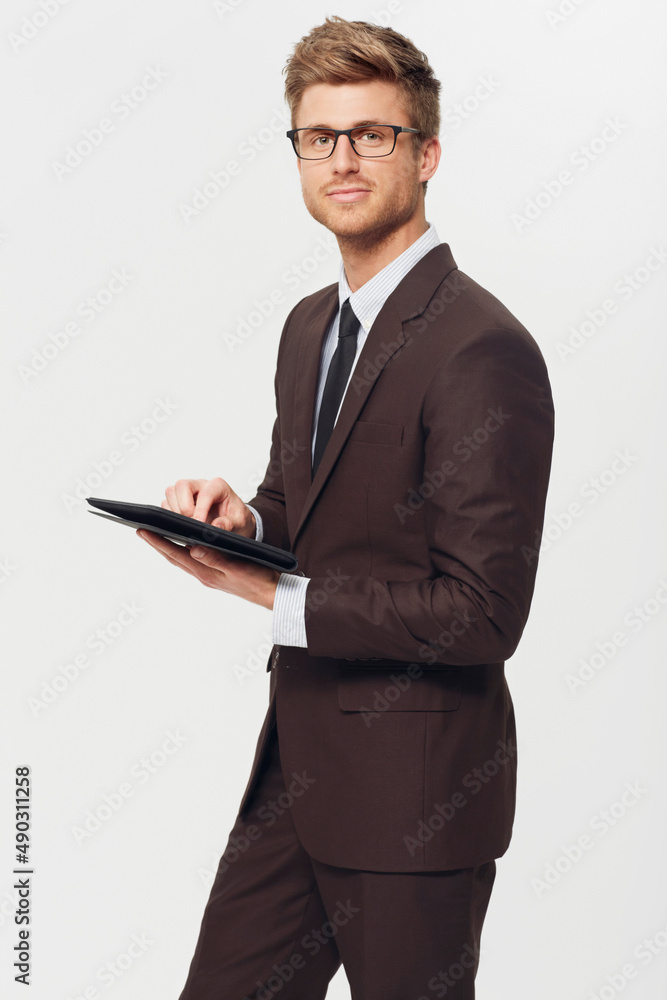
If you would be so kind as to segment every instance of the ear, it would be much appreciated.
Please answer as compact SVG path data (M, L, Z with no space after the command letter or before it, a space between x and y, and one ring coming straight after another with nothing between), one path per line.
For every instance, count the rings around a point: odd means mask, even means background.
M438 136L433 136L425 142L419 155L420 159L420 173L419 178L420 182L428 181L435 173L439 164L442 150Z

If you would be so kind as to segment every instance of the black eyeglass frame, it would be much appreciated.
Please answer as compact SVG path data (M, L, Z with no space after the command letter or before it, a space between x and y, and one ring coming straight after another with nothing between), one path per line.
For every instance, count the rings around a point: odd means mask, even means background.
M294 151L298 158L313 161L322 160L330 157L333 153L340 135L346 135L354 152L362 158L379 158L390 155L395 150L398 133L420 134L420 130L409 127L391 125L384 123L377 123L373 125L359 126L342 130L323 128L319 130L312 127L307 127L288 130L285 134L291 140ZM382 154L366 154L358 152L351 134L361 128L372 130L372 128L392 128L394 135L394 141L390 151ZM295 136L300 131L318 131L334 133L334 143L329 153L324 156L316 157L304 157L297 151Z

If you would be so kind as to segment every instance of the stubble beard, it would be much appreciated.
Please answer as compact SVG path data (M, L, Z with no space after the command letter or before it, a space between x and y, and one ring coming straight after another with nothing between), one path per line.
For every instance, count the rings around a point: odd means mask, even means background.
M382 206L378 214L367 217L364 203L337 203L331 206L323 205L319 196L308 198L304 195L304 200L309 213L336 236L341 252L353 255L377 252L390 243L399 229L413 217L419 202L419 193L421 185L417 182L407 198L394 197ZM375 189L371 186L371 198Z

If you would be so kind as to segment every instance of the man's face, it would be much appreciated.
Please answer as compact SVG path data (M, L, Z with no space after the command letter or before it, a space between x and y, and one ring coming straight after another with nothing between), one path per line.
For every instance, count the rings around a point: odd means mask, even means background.
M420 206L422 195L421 183L434 172L424 165L424 157L415 155L412 135L402 132L397 137L396 145L391 155L375 158L358 157L346 136L339 136L333 155L321 160L298 160L304 200L310 214L344 241L363 247L370 247L385 239L412 219ZM315 84L306 88L297 111L296 127L352 128L358 125L383 124L414 126L406 111L397 86L389 82L376 80L337 85Z

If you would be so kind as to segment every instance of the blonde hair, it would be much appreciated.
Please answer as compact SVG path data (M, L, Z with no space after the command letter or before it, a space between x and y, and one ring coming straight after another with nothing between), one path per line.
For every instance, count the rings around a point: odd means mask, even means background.
M296 116L305 88L317 83L338 84L377 79L395 83L401 92L412 127L418 128L421 134L411 136L416 153L425 140L438 135L440 129L439 84L426 55L415 46L412 41L392 29L361 21L349 21L334 15L314 28L297 43L283 70L285 77L285 99L290 109L292 126L296 128Z

